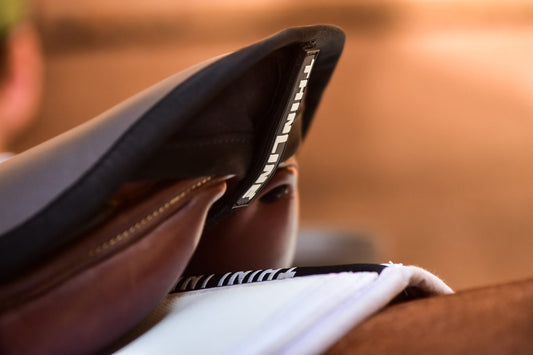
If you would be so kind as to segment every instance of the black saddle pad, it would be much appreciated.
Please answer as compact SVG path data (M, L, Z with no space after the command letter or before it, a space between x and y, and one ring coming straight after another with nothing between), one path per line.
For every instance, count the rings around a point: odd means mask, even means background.
M0 281L8 280L72 240L99 214L106 202L121 185L129 181L179 179L190 177L236 175L239 182L210 212L210 223L221 218L235 207L246 205L269 179L279 163L294 154L309 128L311 120L340 55L345 36L338 28L330 26L311 26L288 29L233 53L212 59L177 74L140 93L84 124L0 164Z

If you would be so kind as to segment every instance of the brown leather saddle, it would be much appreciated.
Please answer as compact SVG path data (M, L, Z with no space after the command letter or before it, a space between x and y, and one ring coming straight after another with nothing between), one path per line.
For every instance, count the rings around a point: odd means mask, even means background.
M296 230L297 207L294 196L286 199L287 189L295 190L296 168L292 158L309 128L313 115L342 51L344 36L340 29L330 26L311 26L285 30L239 51L209 60L175 75L138 94L84 124L0 164L0 353L89 353L103 350L149 314L166 294L186 268L198 272L244 267L266 267L287 263L289 252L286 241ZM228 259L220 256L228 246L236 257ZM245 242L233 238L248 233Z

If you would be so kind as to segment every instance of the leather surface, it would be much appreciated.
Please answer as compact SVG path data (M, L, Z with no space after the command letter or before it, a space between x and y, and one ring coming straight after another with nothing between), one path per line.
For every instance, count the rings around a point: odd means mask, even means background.
M117 338L148 315L166 294L184 269L198 242L209 206L225 192L225 182L221 180L200 179L182 181L165 188L141 202L120 212L108 222L92 231L77 243L42 265L37 270L1 287L0 298L0 354L79 354L97 351Z
M202 237L197 250L185 273L189 275L195 275L226 272L238 270L277 268L289 266L294 255L298 227L299 201L297 184L298 172L295 159L292 158L281 166L257 198L249 206L237 209L221 223L207 230Z

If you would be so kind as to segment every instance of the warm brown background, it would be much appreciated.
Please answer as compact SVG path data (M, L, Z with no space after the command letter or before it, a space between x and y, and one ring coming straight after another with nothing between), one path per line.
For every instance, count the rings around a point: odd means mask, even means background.
M422 265L440 275L456 289L533 276L533 71L533 4L520 1L272 1L171 1L37 0L34 7L46 58L46 83L42 114L34 128L18 144L19 151L68 129L159 80L201 60L236 49L288 26L329 22L343 27L348 37L345 52L318 113L311 134L301 154L302 217L304 225L321 226L367 235L377 244L380 260Z

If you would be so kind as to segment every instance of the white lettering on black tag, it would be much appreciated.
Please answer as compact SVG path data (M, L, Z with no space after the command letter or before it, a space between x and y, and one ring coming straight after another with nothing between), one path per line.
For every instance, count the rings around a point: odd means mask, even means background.
M276 170L278 166L295 119L297 115L308 84L309 78L319 50L315 49L305 49L305 54L298 75L291 92L291 98L288 102L284 112L283 117L277 129L269 154L266 158L262 170L254 182L235 204L235 207L248 205L257 194L268 181Z

